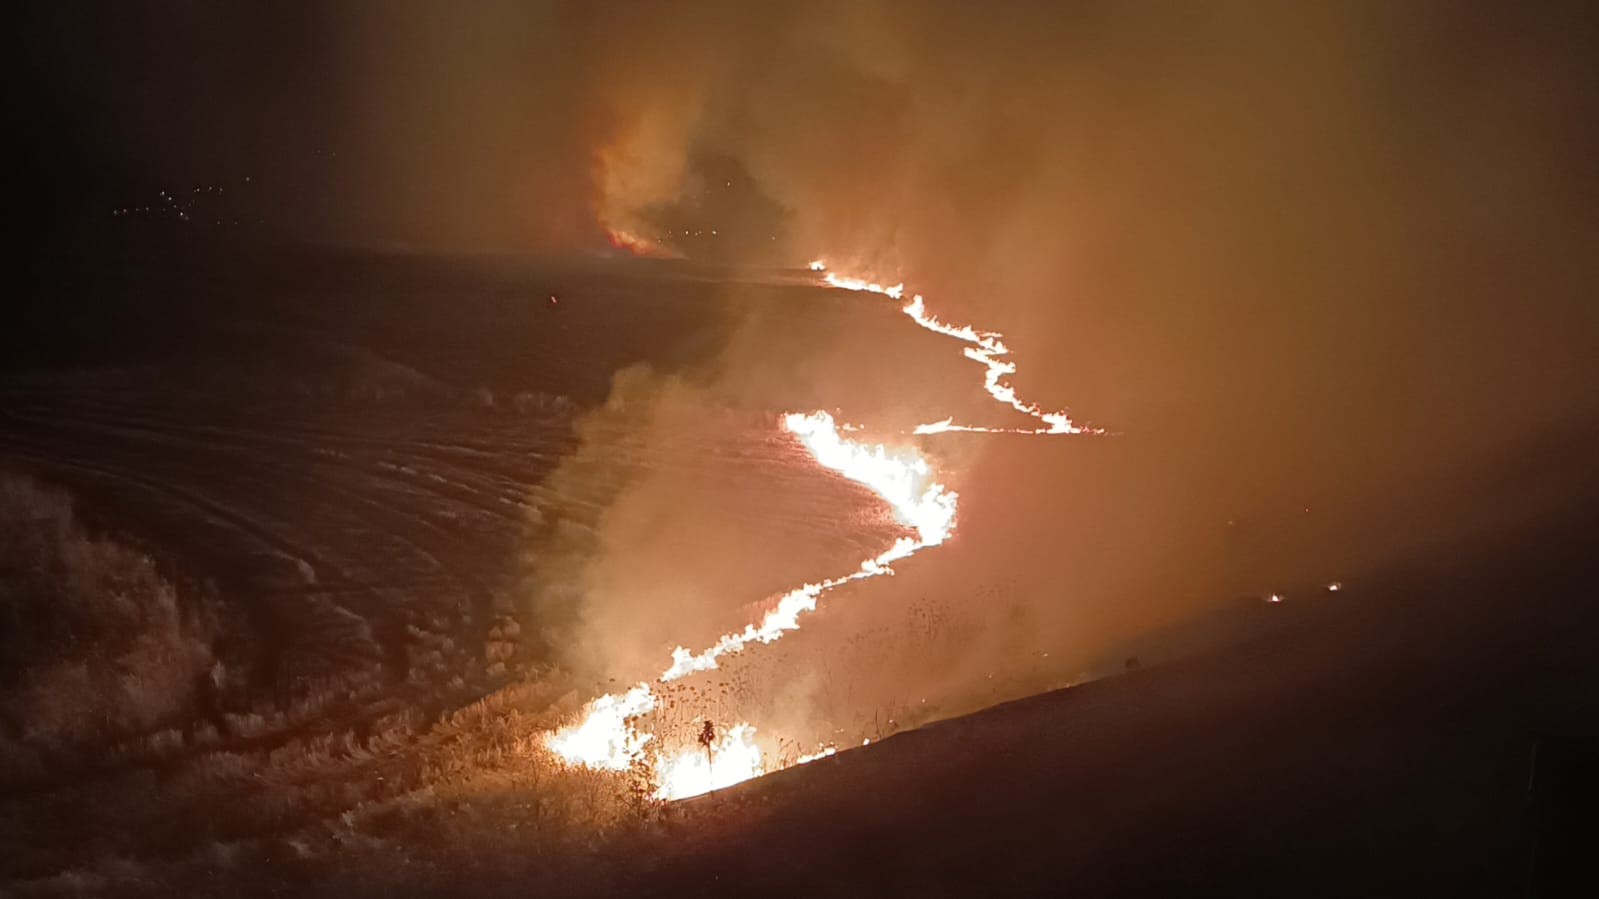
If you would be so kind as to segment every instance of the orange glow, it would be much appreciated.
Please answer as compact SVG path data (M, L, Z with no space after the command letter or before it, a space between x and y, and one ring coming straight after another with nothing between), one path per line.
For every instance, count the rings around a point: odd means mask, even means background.
M606 228L606 235L609 242L613 247L626 251L636 256L651 258L670 258L677 255L653 240L622 229Z
M651 737L636 731L632 724L632 719L654 709L657 700L647 684L640 684L624 694L603 696L586 705L584 717L578 724L550 735L545 745L568 763L603 770L624 771L640 754Z
M805 584L782 596L758 624L747 625L742 631L725 635L709 648L696 655L682 646L673 650L673 664L660 678L665 682L717 667L718 657L741 650L751 643L771 643L798 626L799 615L815 610L817 598L828 590L856 580L892 573L891 563L908 557L918 550L944 542L954 531L957 495L932 480L930 465L914 450L891 451L883 446L862 444L841 437L834 419L827 412L791 413L783 417L784 428L799 438L819 464L868 487L894 509L897 521L916 531L917 538L903 537L877 556L864 560L855 572L820 582Z
M672 652L672 663L658 678L664 683L718 667L718 659L754 644L772 643L799 626L800 615L815 610L818 598L827 591L852 581L893 574L891 565L924 548L944 542L954 531L958 495L934 481L931 467L917 451L854 442L843 437L831 414L819 411L808 414L791 413L783 417L783 427L798 438L819 464L869 488L892 507L897 520L917 535L901 537L876 556L864 560L856 571L820 582L803 585L781 596L759 623L725 635L697 655L681 645ZM588 705L579 721L548 736L544 745L567 763L603 770L623 771L642 759L652 736L638 731L633 720L653 710L657 699L648 684L640 684L624 694L603 696ZM709 791L768 772L759 749L752 742L753 726L740 722L724 732L722 739L710 748L682 748L648 758L658 786L657 798L674 799Z
M800 626L801 616L815 610L820 596L844 584L894 573L892 565L954 536L958 495L938 482L929 461L915 448L863 443L842 436L856 428L839 424L825 411L784 414L781 426L805 447L817 464L865 486L887 503L908 533L848 574L799 586L780 596L759 621L724 635L698 653L678 645L659 681L665 683L717 668L721 657L775 641ZM658 701L649 683L642 683L623 694L603 696L587 705L578 721L546 736L545 746L566 763L619 772L641 762L650 767L660 800L673 800L720 789L784 766L766 759L754 739L755 726L743 721L726 729L708 745L660 747L653 735L639 730L636 722L654 710ZM942 323L928 312L921 295L914 295L901 309L920 327L965 342L964 354L985 367L984 388L997 401L1042 423L1027 430L958 425L949 419L916 427L915 434L967 431L1033 434L1087 434L1063 412L1050 412L1019 399L1005 379L1016 371L1015 364L1000 359L1010 353L1000 334ZM832 287L902 299L904 287L830 273L819 259L808 264ZM794 765L830 755L836 750L830 746L794 760Z
M969 344L962 352L966 357L985 366L984 388L994 399L1043 423L1043 427L1023 429L985 427L955 424L951 419L920 425L913 432L917 434L933 434L953 431L995 433L1068 434L1104 433L1095 429L1086 429L1076 425L1065 411L1046 411L1036 404L1020 401L1013 387L1004 379L1016 372L1016 364L1000 360L1011 353L998 332L977 330L970 325L952 326L940 321L927 310L923 296L915 293L900 310L925 329ZM826 270L825 263L819 260L809 264L812 271L825 272L823 280L831 286L852 291L876 293L895 299L903 299L904 283L885 285L862 278L840 276Z
M683 748L674 755L656 760L655 770L658 787L655 798L666 800L686 798L735 784L767 772L761 751L754 741L755 727L740 723L728 729L709 747Z

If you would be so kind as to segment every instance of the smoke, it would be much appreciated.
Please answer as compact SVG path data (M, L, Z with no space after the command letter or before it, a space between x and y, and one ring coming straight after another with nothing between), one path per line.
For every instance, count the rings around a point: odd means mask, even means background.
M961 537L878 590L872 606L889 621L928 595L975 599L1002 578L1008 599L981 634L930 666L953 680L1050 646L1086 660L1115 641L1235 595L1345 577L1392 556L1501 521L1515 489L1481 474L1531 437L1593 416L1599 328L1594 309L1595 180L1590 13L1550 7L1536 13L1460 4L844 4L728 4L568 11L582 57L571 85L604 125L571 133L583 146L593 222L705 257L723 248L702 233L757 236L726 257L797 264L819 255L841 270L908 281L943 318L1004 330L1022 368L1015 381L1022 394L1119 434L1090 442L957 439L927 444L952 461L963 500ZM985 414L976 368L890 319L852 318L824 304L774 321L762 303L729 302L740 324L689 395L677 383L621 378L616 389L649 407L644 442L697 432L700 404L751 410L842 406L847 418L882 425ZM704 620L738 623L726 608L702 615L709 592L748 596L796 582L840 570L768 545L715 556L740 576L661 597L663 612L640 612L632 587L591 582L638 571L663 584L686 550L637 522L717 504L700 498L721 487L655 466L649 482L613 496L585 565L584 633L614 648L619 633L676 635ZM884 375L887 359L918 359L914 378ZM680 535L712 526L687 514Z
M174 129L95 124L139 136L123 165L171 177L222 129L266 181L297 184L278 201L308 235L454 248L595 252L621 232L689 257L798 265L820 255L841 271L907 281L942 318L1002 330L1016 355L1020 394L1119 434L1103 442L946 438L926 444L948 462L963 497L960 537L894 580L894 594L976 597L1000 576L1021 608L1012 630L962 648L965 655L1016 653L1016 631L1084 653L1230 594L1352 571L1409 548L1499 520L1515 488L1480 474L1536 435L1595 416L1599 321L1590 293L1596 279L1596 16L1588 4L1386 3L851 3L354 3L294 9L274 47L294 47L291 78L238 63L194 105ZM729 319L728 340L691 372L627 371L554 482L559 493L592 497L586 514L555 517L537 547L541 625L595 671L628 669L658 646L742 623L723 597L755 597L853 565L852 547L747 530L748 523L804 518L769 506L799 484L732 484L692 459L695 435L727 425L715 408L755 416L820 406L889 430L919 421L988 415L975 367L866 297L815 297L784 307L766 289L726 287L707 312ZM186 39L243 41L255 13L220 5ZM286 161L322 148L338 153L306 176ZM166 61L150 84L186 83L182 64ZM127 54L87 86L116 82ZM728 507L754 510L735 523L715 517Z

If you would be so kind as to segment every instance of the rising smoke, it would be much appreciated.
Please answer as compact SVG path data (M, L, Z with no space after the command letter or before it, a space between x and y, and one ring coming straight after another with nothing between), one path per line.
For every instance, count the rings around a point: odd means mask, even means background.
M909 281L944 316L1004 329L1022 364L1018 388L1121 435L1090 446L996 440L964 451L962 538L897 582L895 591L971 597L1002 577L1019 628L1088 657L1111 640L1234 594L1335 576L1498 519L1508 499L1478 472L1531 436L1592 415L1598 329L1587 291L1594 275L1593 101L1585 90L1592 16L1553 8L1531 13L1457 4L1017 4L851 4L731 5L592 11L577 25L595 49L579 82L607 117L591 152L595 211L601 225L675 243L660 210L701 204L708 184L695 159L721 159L784 213L723 220L721 230L769 235L791 265L821 255L842 269ZM882 329L873 327L820 343L764 334L764 353L809 358L822 395L866 422L896 415L895 396L879 393ZM792 391L789 372L734 340L713 381L760 405ZM618 547L590 561L622 567L641 544ZM968 415L980 397L949 392L951 414ZM992 638L1014 655L1014 633Z
M293 179L285 158L324 146L339 152L281 202L307 235L444 248L600 252L619 231L692 257L798 266L820 255L842 270L909 282L943 318L1004 330L1020 364L1020 392L1120 435L1096 443L949 439L935 445L960 474L962 536L892 585L905 596L1006 597L1008 629L964 647L974 671L1033 642L1091 654L1114 639L1234 593L1351 571L1409 547L1492 522L1514 501L1477 474L1530 437L1594 416L1599 324L1589 293L1595 281L1595 14L1583 4L1542 4L1535 10L1483 3L513 3L296 6L277 23L297 49L292 79L244 59L170 131L153 132L121 165L151 172L176 170L214 130L254 149L261 179ZM541 619L597 671L647 653L656 627L736 614L724 606L830 571L834 549L783 553L723 522L697 520L695 496L740 489L658 460L629 475L605 467L623 446L649 457L720 421L709 409L841 408L848 419L891 424L976 415L984 399L961 358L885 375L885 358L944 359L888 312L848 320L830 303L775 318L728 287L712 311L734 321L727 344L689 373L626 372L557 479L601 508L591 524L550 522L539 546ZM161 13L210 40L240 40L261 14L229 6ZM694 581L664 585L681 549L726 546ZM180 56L154 69L157 85L185 83ZM117 84L124 51L109 56L98 91Z

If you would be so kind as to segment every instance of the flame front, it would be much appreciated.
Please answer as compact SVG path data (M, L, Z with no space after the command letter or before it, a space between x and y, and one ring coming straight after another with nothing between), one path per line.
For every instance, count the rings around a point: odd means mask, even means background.
M917 531L917 538L902 537L880 554L863 561L858 570L843 576L801 586L783 595L758 624L747 625L742 631L728 634L697 655L680 646L673 651L673 664L660 678L665 683L698 671L716 669L719 656L739 651L752 642L771 643L798 626L799 615L815 610L818 596L848 582L891 573L890 563L906 558L918 550L944 542L954 530L958 495L932 480L931 466L914 450L891 451L880 445L868 445L843 438L832 415L819 411L808 414L790 413L783 417L784 428L798 437L819 464L868 487L894 509L897 521Z
M672 756L658 759L655 765L656 778L659 785L655 794L656 798L666 800L690 797L726 787L766 773L762 754L754 740L755 728L748 724L738 724L726 730L720 739L705 747L697 749L684 749Z
M809 414L789 413L782 419L785 429L798 436L819 464L868 487L892 506L899 522L916 530L921 546L937 545L947 539L954 527L957 496L932 480L932 469L920 453L909 449L891 451L881 445L869 446L842 438L833 417L823 411Z
M918 452L851 441L841 436L839 426L830 414L820 411L807 414L789 413L783 417L783 427L798 438L819 464L867 487L891 506L898 521L917 534L900 538L878 555L864 560L854 572L817 583L805 584L781 596L760 622L724 636L697 655L681 645L672 652L672 663L658 678L662 684L717 667L719 657L740 651L753 643L772 643L799 626L800 615L814 610L821 594L850 582L894 573L890 566L924 548L944 542L954 531L958 495L933 480L932 468ZM658 701L649 684L643 682L623 695L605 695L587 705L579 722L546 736L545 745L567 763L603 770L623 771L642 760L652 736L636 730L635 719L653 711ZM754 727L742 722L726 730L721 739L706 749L683 749L674 754L656 754L649 760L661 799L685 798L766 773L763 755L753 741Z
M893 448L846 439L840 432L856 429L839 425L829 413L818 411L783 415L782 427L797 438L818 464L865 486L892 507L896 520L911 532L846 575L803 585L783 594L758 622L723 636L699 654L679 645L658 681L665 683L718 667L718 659L756 644L767 644L798 628L800 616L815 610L822 594L853 581L893 574L892 564L949 539L955 530L958 495L935 480L933 469L920 452L911 447ZM653 735L639 731L635 722L655 709L658 700L649 683L641 683L622 695L605 695L588 704L578 722L545 736L545 746L568 764L618 772L647 761L657 785L656 797L663 800L685 798L734 784L771 771L754 738L755 728L746 722L734 725L700 746L650 750ZM952 418L916 427L914 433L923 435L955 431L1037 434L1088 434L1063 411L1051 412L1021 400L1005 379L1016 371L1015 364L1001 359L1011 352L998 333L945 324L927 312L922 295L916 294L901 309L922 328L965 342L964 355L985 366L984 388L997 401L1042 423L1042 427L1015 429L954 424ZM808 266L833 287L903 299L903 284L885 285L864 279L837 276L819 259ZM833 747L794 760L799 763L832 754Z
M616 227L609 227L605 229L607 240L614 248L627 251L635 256L651 258L673 258L676 254L655 240L625 229Z
M639 757L651 736L637 731L633 725L633 719L655 709L656 699L648 684L642 683L622 695L605 695L589 703L580 722L548 736L546 745L567 762L601 770L625 771Z
M991 433L1078 434L1091 432L1074 424L1065 411L1046 411L1036 404L1023 402L1005 379L1016 372L1016 364L1000 360L1011 352L998 332L976 330L971 325L953 326L941 322L927 311L922 294L914 294L900 310L925 329L970 344L962 351L965 356L985 366L984 388L993 398L1019 412L1042 422L1044 427L1025 429L999 428L954 424L952 419L920 425L913 430L917 434L931 434L954 431ZM903 299L904 283L887 286L863 279L838 276L826 271L823 281L832 286L848 290L881 294L894 299ZM825 271L825 263L819 260L810 264L812 271Z

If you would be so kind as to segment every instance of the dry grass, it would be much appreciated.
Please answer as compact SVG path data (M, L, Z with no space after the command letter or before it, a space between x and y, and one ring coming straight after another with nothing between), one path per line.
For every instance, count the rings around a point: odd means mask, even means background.
M97 634L95 614L108 614L128 629L93 641L57 643L92 659L133 658L151 666L115 695L150 704L124 724L146 728L107 748L116 770L89 783L65 785L0 808L0 844L18 847L10 866L22 894L230 895L245 885L301 894L383 893L430 888L447 895L458 878L508 878L557 895L575 877L592 893L606 866L593 862L606 848L669 828L670 811L654 801L647 771L613 774L566 768L544 750L541 737L590 698L557 673L539 672L441 716L435 705L386 699L361 684L329 684L290 709L229 714L229 738L204 729L186 743L180 730L150 727L163 711L158 694L141 687L166 677L173 697L185 697L195 670L177 663L183 654L137 656L138 647L154 644L182 648L199 638L149 564L127 549L91 538L73 523L65 497L11 478L7 506L52 523L26 560L41 572L75 559L82 570L63 581L79 591L66 600L71 633ZM649 725L665 740L691 733L703 714L772 723L776 757L787 761L827 740L848 747L950 712L906 694L904 684L925 683L931 674L915 660L957 660L980 624L962 607L926 599L908 604L902 618L827 640L819 656L805 650L805 636L663 693L663 707ZM69 678L57 687L82 717L94 718L94 698L73 693ZM101 606L91 599L110 588L95 571L120 572L126 587ZM62 842L47 836L63 822L86 838ZM360 729L350 720L318 709L359 709Z
M0 691L0 713L6 717L10 739L53 748L145 732L184 713L197 681L211 665L208 616L184 605L173 585L161 576L150 558L113 539L90 535L76 519L68 496L16 473L0 473L0 670L7 679Z

